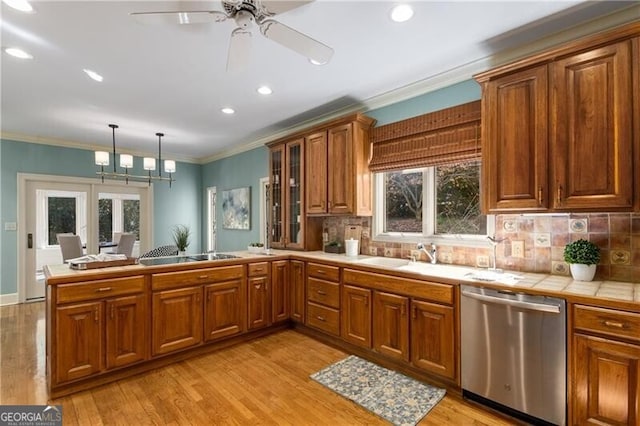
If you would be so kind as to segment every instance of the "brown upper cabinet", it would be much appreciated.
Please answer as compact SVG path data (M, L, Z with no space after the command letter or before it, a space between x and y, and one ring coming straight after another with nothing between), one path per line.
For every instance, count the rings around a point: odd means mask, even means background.
M273 248L311 250L320 248L317 235L321 231L317 229L320 225L315 222L306 220L305 205L305 139L301 137L270 146L270 230L271 245Z
M640 52L639 43L640 23L634 23L553 49L475 76L482 86L483 194L483 207L486 213L564 211L629 211L640 206L639 172L640 164L639 74Z
M369 131L376 121L361 114L356 114L332 122L310 133L305 139L307 147L306 162L308 181L306 196L307 215L344 215L372 216L372 175L368 167L370 151Z

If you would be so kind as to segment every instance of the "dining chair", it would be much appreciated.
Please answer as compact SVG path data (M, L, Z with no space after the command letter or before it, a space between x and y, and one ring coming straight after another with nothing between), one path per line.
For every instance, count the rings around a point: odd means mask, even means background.
M128 258L132 257L132 253L134 244L136 240L136 235L132 233L122 233L119 238L118 245L115 252L117 254L125 254Z
M83 251L82 242L80 236L71 234L57 234L58 243L59 243L63 259L63 263L67 263L67 260L77 258L83 256Z

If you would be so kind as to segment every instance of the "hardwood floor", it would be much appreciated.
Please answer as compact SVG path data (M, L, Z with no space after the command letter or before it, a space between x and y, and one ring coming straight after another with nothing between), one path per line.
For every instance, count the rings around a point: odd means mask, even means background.
M309 375L345 357L345 353L294 331L289 330L178 363L140 375L52 401L47 398L45 374L45 339L44 302L0 307L0 404L62 404L64 425L112 424L161 425L165 424L226 425L372 425L387 423L366 410L309 379ZM425 425L507 425L512 423L449 394L418 424Z

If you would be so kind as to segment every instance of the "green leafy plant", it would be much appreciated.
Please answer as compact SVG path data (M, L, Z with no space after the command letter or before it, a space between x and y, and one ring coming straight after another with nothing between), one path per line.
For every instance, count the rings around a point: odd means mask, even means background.
M253 242L249 244L249 247L263 247L264 245L263 243L257 242Z
M185 225L176 225L173 229L173 239L175 244L178 248L179 251L185 251L190 244L189 239L191 232L189 227Z
M591 265L598 264L600 257L600 248L593 243L583 239L579 239L566 245L564 249L564 260L570 264L580 264Z

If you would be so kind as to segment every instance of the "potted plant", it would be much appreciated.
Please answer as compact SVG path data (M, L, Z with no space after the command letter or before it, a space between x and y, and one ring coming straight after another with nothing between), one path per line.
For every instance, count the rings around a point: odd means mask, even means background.
M173 239L175 244L178 248L179 255L184 255L188 246L189 246L190 228L185 225L176 225L173 229Z
M251 252L256 253L260 253L263 251L264 245L263 243L257 242L253 242L248 245L248 251Z
M592 281L596 271L596 266L600 259L600 248L593 243L583 239L579 239L566 245L564 249L564 260L569 263L572 276L574 280L583 281Z

